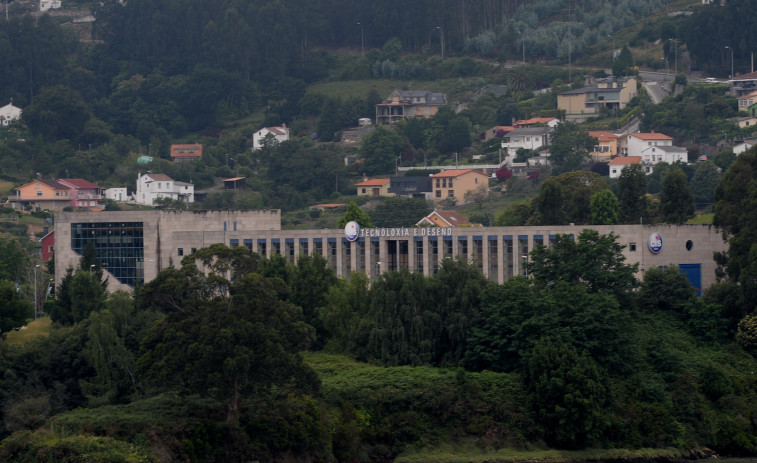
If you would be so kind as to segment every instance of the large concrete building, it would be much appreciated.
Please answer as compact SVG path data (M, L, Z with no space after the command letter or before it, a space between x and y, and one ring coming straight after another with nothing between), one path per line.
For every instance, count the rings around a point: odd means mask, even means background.
M198 249L220 242L231 247L242 246L267 257L279 254L294 264L300 255L321 254L340 277L348 278L352 272L361 272L373 279L381 273L402 268L430 275L436 272L444 258L462 258L478 266L491 281L501 283L514 276L523 275L530 251L538 244L549 246L558 234L578 235L585 228L594 229L603 234L616 233L628 263L639 263L639 279L647 268L677 265L699 290L715 282L713 252L726 250L727 245L714 227L705 225L534 226L512 227L471 227L449 228L427 227L362 229L353 237L338 229L281 230L279 210L257 211L155 211L65 212L55 214L55 255L56 277L59 281L67 267L78 265L81 253L89 241L95 244L100 265L109 277L109 290L130 289L154 279L161 270L171 266L180 266L182 258Z

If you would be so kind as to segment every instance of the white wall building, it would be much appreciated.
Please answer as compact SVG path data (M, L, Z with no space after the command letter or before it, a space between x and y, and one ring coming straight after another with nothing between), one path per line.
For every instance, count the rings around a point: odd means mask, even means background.
M641 155L644 166L647 173L651 173L653 166L661 162L664 162L670 164L678 162L688 163L688 153L686 149L674 146L649 146L641 151Z
M0 108L0 125L7 126L21 117L22 109L14 106L12 102Z
M119 202L126 202L129 198L126 187L118 187L116 188L109 188L103 190L103 194L104 198Z
M194 202L194 185L188 183L176 181L164 174L148 174L138 176L136 193L134 199L136 203L151 206L153 206L156 199L161 198L169 198L173 200L181 200L190 203Z
M47 11L51 9L60 9L62 6L62 1L60 0L40 0L39 7L39 11L42 12Z
M651 146L672 146L673 142L673 138L660 133L630 133L625 139L621 140L621 151L622 153L625 147L625 155L630 156L641 156L643 150Z
M532 150L536 150L549 143L549 134L552 130L551 127L538 127L516 128L503 137L503 141L500 148L507 150L507 156L515 156L520 148Z
M289 141L289 129L285 123L280 126L262 128L253 134L253 150L257 150L263 148L263 142L267 135L271 135L278 142Z

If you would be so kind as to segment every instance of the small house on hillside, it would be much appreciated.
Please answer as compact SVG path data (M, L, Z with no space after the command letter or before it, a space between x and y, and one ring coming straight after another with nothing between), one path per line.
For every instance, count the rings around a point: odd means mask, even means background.
M488 189L488 182L489 176L482 172L471 169L451 169L432 175L433 185L433 200L438 202L447 199L452 199L457 203L463 203L466 193L477 189L485 185Z
M404 119L419 118L430 118L437 114L440 107L447 104L447 98L445 94L432 92L427 90L394 90L390 96L376 106L376 125L387 125Z
M144 175L140 174L137 180L136 194L134 199L136 203L151 206L155 205L155 200L162 198L168 198L174 200L180 200L189 203L194 202L194 185L184 182L176 181L167 175L163 174L155 174L149 173Z
M367 178L360 182L356 183L357 193L358 196L379 196L384 197L395 196L389 190L391 182L389 178L367 179Z
M641 164L642 160L641 156L622 156L614 159L609 162L609 176L611 179L618 178L621 174L624 168L630 165L637 164Z
M13 105L11 99L10 103L0 108L0 125L7 126L11 124L11 123L20 119L22 111L21 109Z
M201 159L203 148L201 144L176 144L172 145L171 144L170 155L174 163L179 163L195 161Z
M253 134L253 145L252 150L257 150L263 148L265 144L264 140L270 140L274 143L280 143L289 140L290 134L290 130L284 123L280 126L264 127Z

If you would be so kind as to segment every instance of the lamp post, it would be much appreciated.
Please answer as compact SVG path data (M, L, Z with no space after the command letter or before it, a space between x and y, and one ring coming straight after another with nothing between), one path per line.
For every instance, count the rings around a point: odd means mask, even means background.
M38 307L37 286L37 273L40 266L37 264L34 269L34 316L35 320L36 320L38 313Z
M676 77L678 72L677 63L677 39L672 38L668 40L675 42L674 43L674 56L675 68L674 66L675 72Z
M360 23L362 22L357 22L356 25L359 25L361 29L361 56L364 56L364 26Z
M615 57L614 53L615 49L614 42L614 36L610 34L608 34L607 37L611 38L612 49L611 50L611 62L614 63Z
M733 79L734 77L734 54L733 49L729 46L725 46L725 48L730 50L731 54L731 70L730 79Z
M524 255L521 255L523 267L524 267L523 271L523 275L527 277L528 275L528 268L527 270L528 258L529 256L526 254L522 254Z
M444 33L443 29L439 26L435 27L440 31L440 40L441 56L442 62L444 59L445 52L444 37Z
M91 276L92 275L95 267L95 264L91 264L89 268L89 272Z
M522 46L522 60L524 64L526 63L525 54L525 33L519 31L519 35L521 36Z

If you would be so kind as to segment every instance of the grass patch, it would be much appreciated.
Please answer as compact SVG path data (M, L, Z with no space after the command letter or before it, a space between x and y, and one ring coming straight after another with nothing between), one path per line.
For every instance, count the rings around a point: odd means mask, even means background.
M30 340L37 338L37 337L48 336L50 333L52 323L49 317L42 317L29 323L24 327L16 331L12 331L7 334L6 340L9 345L18 345L23 344Z
M525 461L535 461L556 462L570 460L596 461L614 459L649 458L661 457L678 458L686 456L686 452L674 448L662 449L638 449L634 450L622 449L590 449L578 451L548 450L482 449L472 446L449 444L444 444L437 447L410 451L402 454L394 461L400 463L416 463L427 462L450 463L475 463L479 462L502 463L511 463Z
M13 191L14 187L14 183L10 181L0 179L0 194L7 195L11 193Z
M714 213L705 213L707 214L702 214L695 217L694 218L687 221L687 224L711 224L713 223Z

